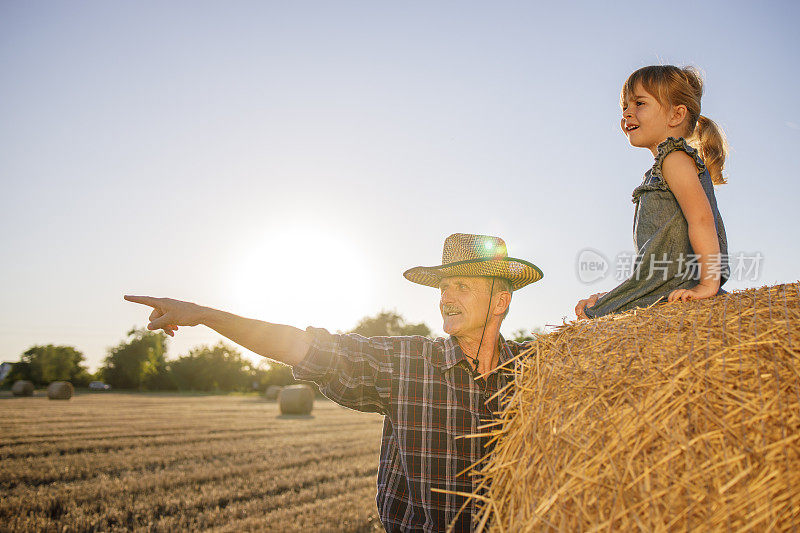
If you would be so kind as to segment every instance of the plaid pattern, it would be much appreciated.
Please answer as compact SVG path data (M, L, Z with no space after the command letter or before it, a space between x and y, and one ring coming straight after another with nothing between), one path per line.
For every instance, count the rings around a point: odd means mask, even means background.
M512 378L503 369L477 381L467 360L454 338L430 339L418 336L366 338L355 334L333 335L324 330L309 328L315 339L304 360L293 368L296 379L315 381L327 397L348 408L385 414L378 481L377 504L381 520L387 531L445 531L457 516L456 531L469 531L476 508L473 499L458 516L466 497L432 492L433 488L473 493L473 477L462 472L486 454L487 438L459 438L477 432L481 423L494 418L492 413L500 410L500 398L488 399ZM527 346L500 338L500 365L515 356Z

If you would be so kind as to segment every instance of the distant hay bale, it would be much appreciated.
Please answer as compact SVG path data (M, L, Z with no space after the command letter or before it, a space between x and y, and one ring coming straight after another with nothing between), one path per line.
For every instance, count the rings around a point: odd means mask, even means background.
M274 401L278 399L279 394L283 387L275 385L270 385L272 386L268 386L264 394L265 399Z
M300 384L283 387L279 394L279 403L281 414L292 414L305 415L310 414L313 407L314 391L307 385Z
M48 398L52 400L68 400L73 396L74 388L70 382L62 381L51 382L48 387L47 392Z
M13 396L32 396L34 392L34 386L32 382L25 380L16 380L12 386L12 392Z
M495 438L494 453L476 467L479 478L480 529L515 531L571 531L796 530L800 525L800 283L737 292L701 301L660 305L619 315L571 323L534 341L531 357L520 360L499 425L486 428Z

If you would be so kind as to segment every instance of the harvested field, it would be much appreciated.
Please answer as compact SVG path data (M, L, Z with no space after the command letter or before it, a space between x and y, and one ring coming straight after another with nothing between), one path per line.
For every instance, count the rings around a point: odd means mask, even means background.
M0 523L5 531L108 531L131 530L164 531L208 529L219 531L366 531L381 530L374 499L382 416L355 412L317 398L311 416L280 416L277 404L254 396L199 396L113 393L77 394L68 402L52 402L40 393L31 398L12 398L8 392L0 402Z

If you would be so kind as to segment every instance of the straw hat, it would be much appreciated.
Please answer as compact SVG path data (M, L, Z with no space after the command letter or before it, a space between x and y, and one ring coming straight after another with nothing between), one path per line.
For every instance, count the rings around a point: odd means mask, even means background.
M456 233L445 239L441 266L415 267L404 272L404 277L412 282L437 288L442 278L456 276L477 276L505 278L511 282L512 290L516 290L543 278L543 272L530 262L508 257L506 245L500 237Z

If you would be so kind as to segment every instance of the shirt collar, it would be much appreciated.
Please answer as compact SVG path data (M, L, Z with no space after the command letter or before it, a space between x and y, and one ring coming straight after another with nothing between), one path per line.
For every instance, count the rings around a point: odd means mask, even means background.
M440 368L442 372L446 371L463 361L471 366L471 362L467 358L454 336L448 336L450 337L438 339L441 341L435 345L429 359L432 364ZM499 335L498 343L499 355L498 366L503 364L513 357L509 347L502 335Z

